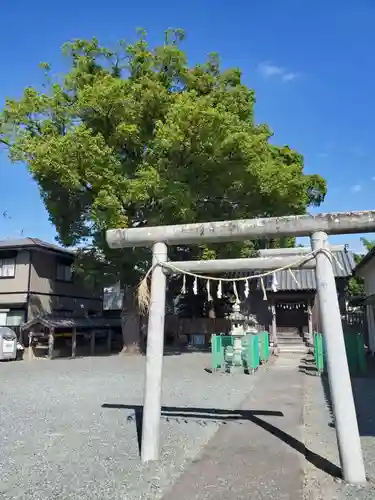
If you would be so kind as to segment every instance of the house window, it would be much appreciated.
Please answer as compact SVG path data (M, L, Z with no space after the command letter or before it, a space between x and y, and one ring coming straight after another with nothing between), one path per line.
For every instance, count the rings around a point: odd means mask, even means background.
M6 326L13 327L18 326L24 323L25 317L25 311L22 309L16 309L12 310L5 309L1 309L0 312L0 326Z
M14 278L15 274L15 259L11 258L12 259L0 259L0 278Z
M14 326L18 326L24 323L25 317L25 311L21 309L17 310L18 309L13 309L15 310L10 310L7 314L7 316L6 325L11 327Z
M72 266L71 264L61 263L57 263L56 279L60 281L64 281L68 282L72 281L73 274L72 270Z

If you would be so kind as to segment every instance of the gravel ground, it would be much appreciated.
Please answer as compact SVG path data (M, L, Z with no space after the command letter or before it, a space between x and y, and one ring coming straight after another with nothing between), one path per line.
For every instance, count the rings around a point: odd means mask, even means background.
M142 405L144 358L115 356L74 359L42 360L0 363L0 469L2 476L0 491L0 499L45 500L83 500L92 498L118 500L159 500L187 469L220 427L220 422L215 419L215 409L232 410L238 408L248 395L261 374L254 377L239 375L208 374L205 369L209 364L209 355L191 353L178 356L166 356L163 388L162 451L160 463L147 466L140 464L135 414L135 407ZM369 500L375 498L375 370L370 371L369 377L352 379L367 473L370 480L367 486L360 488L347 485L333 477L339 465L336 441L327 392L321 378L313 375L311 369L303 377L304 403L302 432L308 455L315 457L312 461L304 460L304 500Z
M164 415L162 422L162 454L159 464L145 466L140 464L133 406L142 405L144 358L115 356L74 359L41 360L0 363L0 440L1 499L44 500L103 499L120 500L160 499L165 491L177 479L215 433L220 425L215 419L212 409L235 410L250 391L257 378L240 375L209 374L204 369L209 363L209 354L190 353L178 356L165 356L163 393ZM209 413L209 417L200 415L200 407ZM186 408L195 408L193 415L186 414Z
M331 473L335 471L335 466L339 467L339 461L336 438L329 401L326 379L315 376L311 371L305 377L304 426L305 446L325 459L330 463L323 462L321 469L306 461L305 474L304 496L305 500L342 500L346 499L361 500L375 499L375 387L373 375L365 378L353 378L352 384L355 397L359 426L367 476L370 481L365 487L359 487L348 485L323 470L329 468Z

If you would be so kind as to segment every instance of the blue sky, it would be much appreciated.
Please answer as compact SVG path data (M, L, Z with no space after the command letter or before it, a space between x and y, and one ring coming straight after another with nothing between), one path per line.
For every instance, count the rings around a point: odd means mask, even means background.
M275 132L274 141L280 144L289 144L305 156L306 171L322 174L328 180L328 197L319 211L341 211L374 209L372 201L375 185L374 145L375 129L375 101L373 94L375 87L375 59L373 55L375 44L375 2L371 0L314 0L293 0L215 1L193 0L182 2L142 0L143 2L68 0L59 4L42 0L31 2L20 0L16 2L2 2L0 44L2 49L0 83L0 103L8 96L18 97L26 85L38 85L43 77L37 65L42 61L51 62L56 72L65 70L59 48L66 40L95 36L106 45L114 45L118 39L134 39L136 27L144 27L149 33L151 42L161 42L164 28L181 27L187 31L186 49L192 62L202 61L210 51L220 52L223 66L238 66L243 70L245 82L257 91L256 121L268 123ZM0 189L1 211L6 210L7 218L1 218L0 238L17 236L23 229L23 234L53 241L55 234L39 196L38 188L22 165L10 165L4 152L0 151ZM348 242L356 251L361 248L358 235L332 238L335 243Z

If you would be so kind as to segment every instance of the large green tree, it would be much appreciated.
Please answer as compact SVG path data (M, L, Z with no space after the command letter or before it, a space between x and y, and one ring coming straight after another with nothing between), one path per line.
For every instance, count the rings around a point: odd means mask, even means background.
M105 232L107 228L177 223L305 213L308 206L321 204L326 192L326 183L319 175L305 175L302 156L288 146L277 146L270 143L272 133L268 126L256 123L254 116L255 94L243 83L240 69L221 69L218 54L210 54L204 63L190 66L182 46L184 35L182 30L166 30L163 44L153 47L149 45L145 32L140 30L134 43L121 42L116 50L106 49L96 40L75 40L64 45L63 50L70 67L65 76L54 76L53 68L45 63L41 65L47 76L43 88L26 88L21 99L7 99L0 120L0 139L9 149L11 160L25 163L39 187L44 202L62 244L75 245L88 242L98 249L115 274L130 283L137 281L137 274L148 266L150 254L142 249L112 252L105 245ZM246 243L172 249L173 256L207 257L248 255L255 245Z

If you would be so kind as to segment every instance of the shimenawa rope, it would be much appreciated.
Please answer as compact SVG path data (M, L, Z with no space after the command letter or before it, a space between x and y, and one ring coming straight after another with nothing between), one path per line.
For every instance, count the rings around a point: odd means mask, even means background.
M150 301L150 292L148 284L148 279L157 265L173 271L184 276L190 276L194 278L195 288L197 280L200 279L208 281L219 281L219 288L221 294L221 282L232 282L234 292L237 302L239 299L236 284L236 282L244 281L248 284L249 280L260 279L261 287L263 294L263 299L267 299L263 278L275 274L284 270L288 270L296 284L299 285L298 281L292 271L291 267L299 267L304 263L314 258L320 253L325 254L331 261L334 260L339 268L343 270L342 266L335 255L328 249L324 248L320 248L302 256L301 258L285 266L254 275L245 276L234 278L227 278L212 276L202 275L180 269L177 265L167 262L161 263L157 262L152 265L140 282L137 289L138 306L141 314L147 313ZM183 286L186 292L186 281Z

